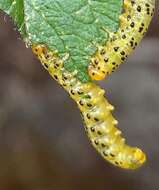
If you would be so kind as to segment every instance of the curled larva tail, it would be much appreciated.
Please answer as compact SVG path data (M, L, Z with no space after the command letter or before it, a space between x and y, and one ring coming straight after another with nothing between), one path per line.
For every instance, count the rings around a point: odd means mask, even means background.
M123 8L124 6L123 12L119 19L120 19L120 25L119 29L115 32L114 33L109 31L105 29L108 33L109 35L109 39L105 45L98 48L97 52L92 56L91 62L88 68L88 73L90 76L92 80L101 80L105 78L105 77L113 72L118 68L121 63L123 63L128 56L135 48L141 40L146 32L147 30L153 15L155 4L155 0L124 0L123 3Z
M78 106L81 111L85 125L85 128L89 138L90 138L92 144L96 149L102 156L103 158L107 160L113 164L122 168L129 169L134 169L140 167L144 163L146 158L144 153L140 149L133 147L131 147L125 144L125 139L121 137L121 133L116 127L118 122L112 117L111 111L114 109L112 105L110 105L104 96L104 90L98 86L92 83L80 84L82 83L78 83L72 87L72 93L74 94L70 93L71 97L77 102ZM84 94L85 98L84 98L78 94L78 90Z
M97 85L91 82L85 83L80 82L75 76L77 72L71 73L65 70L63 66L63 61L59 59L55 52L50 51L43 45L34 45L32 48L34 53L37 55L45 69L48 70L52 77L68 92L71 97L77 104L81 112L85 126L86 131L90 139L92 144L101 155L105 159L113 164L122 168L129 169L134 169L140 167L144 163L145 159L145 154L141 150L137 148L131 147L125 144L125 140L122 138L121 133L116 127L118 122L112 117L111 111L114 109L112 105L110 105L104 96L104 90Z

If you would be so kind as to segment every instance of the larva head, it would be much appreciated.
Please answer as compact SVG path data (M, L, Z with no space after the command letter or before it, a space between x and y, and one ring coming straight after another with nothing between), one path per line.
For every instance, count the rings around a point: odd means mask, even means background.
M33 45L32 48L34 54L38 56L42 55L42 53L43 55L46 49L46 46L44 45Z

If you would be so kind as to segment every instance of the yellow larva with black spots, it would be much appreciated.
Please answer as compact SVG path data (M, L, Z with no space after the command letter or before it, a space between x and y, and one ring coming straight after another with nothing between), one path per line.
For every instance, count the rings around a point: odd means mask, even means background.
M102 156L105 159L113 164L122 168L129 169L134 169L139 167L145 162L146 158L144 153L139 149L135 147L131 147L125 144L124 138L122 138L121 133L115 126L119 123L112 117L111 111L114 109L104 97L104 90L97 85L91 82L85 83L80 82L76 77L76 72L71 73L65 70L63 66L63 60L60 60L57 54L49 50L46 46L42 45L33 45L32 48L34 53L37 55L45 69L47 69L51 76L68 92L71 97L77 104L81 112L85 126L86 131L90 139L92 144Z
M112 33L108 31L109 35L109 39L105 46L98 47L98 49L94 56L91 58L91 62L88 68L88 72L92 80L101 80L103 79L112 72L116 70L116 69L120 64L124 62L127 57L135 48L143 37L147 30L153 15L154 11L155 4L155 0L124 0L124 9L123 13L120 17L120 26L117 32L113 33Z

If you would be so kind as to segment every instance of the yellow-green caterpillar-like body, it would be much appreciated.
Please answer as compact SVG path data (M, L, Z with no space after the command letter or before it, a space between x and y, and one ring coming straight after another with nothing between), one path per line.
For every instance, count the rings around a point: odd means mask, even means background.
M94 56L92 57L91 62L88 68L88 72L92 80L101 80L103 79L112 72L116 70L120 64L124 62L128 55L132 52L143 37L147 30L154 12L155 0L124 0L124 6L123 13L120 17L120 26L117 32L113 33L112 33L107 30L106 30L109 34L109 39L107 42L104 46L98 47L98 49Z
M76 78L76 72L73 73L67 72L63 66L63 60L59 59L59 57L53 52L49 50L46 46L42 45L32 45L33 52L37 55L45 69L47 69L51 76L68 92L71 97L77 104L81 112L85 126L86 131L90 139L92 144L102 156L107 160L113 164L122 168L130 169L134 169L140 167L144 162L146 158L144 153L139 149L135 147L131 147L125 144L125 140L121 137L121 132L116 128L117 122L113 117L111 113L113 106L108 103L104 96L104 90L97 85L91 82L83 83Z
M109 103L104 96L104 90L97 85L91 82L83 83L76 78L76 71L71 73L64 69L64 60L60 59L56 53L56 52L50 50L44 45L32 45L33 51L38 57L43 65L49 72L54 79L68 92L71 97L77 104L81 112L85 126L86 131L90 139L92 144L103 157L114 165L127 169L134 169L140 167L145 162L146 158L145 154L139 149L135 147L131 147L125 144L125 139L121 137L121 132L116 128L117 122L112 116L111 112L114 108ZM92 80L101 80L117 68L121 64L137 45L146 32L154 11L155 0L124 0L124 9L123 13L120 17L120 26L118 31L114 33L109 33L109 39L105 46L100 46L95 54L91 59L91 63L88 68L88 73Z

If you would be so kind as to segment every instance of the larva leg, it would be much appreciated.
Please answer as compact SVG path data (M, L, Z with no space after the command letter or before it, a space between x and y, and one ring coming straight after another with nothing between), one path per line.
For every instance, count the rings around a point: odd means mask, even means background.
M32 48L34 53L36 54L42 63L42 64L49 72L52 77L68 92L71 97L77 104L81 112L85 126L86 131L89 138L92 144L101 155L104 159L117 166L122 168L129 169L134 169L140 167L144 163L146 158L144 153L140 149L133 147L131 147L125 144L125 139L121 137L121 132L115 126L119 123L112 117L111 111L115 108L109 103L104 96L104 90L97 85L91 82L85 83L81 82L75 77L76 73L71 73L65 70L63 66L63 62L58 57L55 52L53 52L48 49L43 45L34 45Z
M110 37L105 46L98 48L97 52L93 56L91 60L90 64L88 67L88 73L92 80L103 80L106 76L110 74L118 68L118 66L122 64L131 52L132 52L143 37L146 32L149 25L154 12L155 0L124 0L123 2L124 10L123 14L119 17L120 22L120 26L118 30L118 31L113 34L111 33Z

